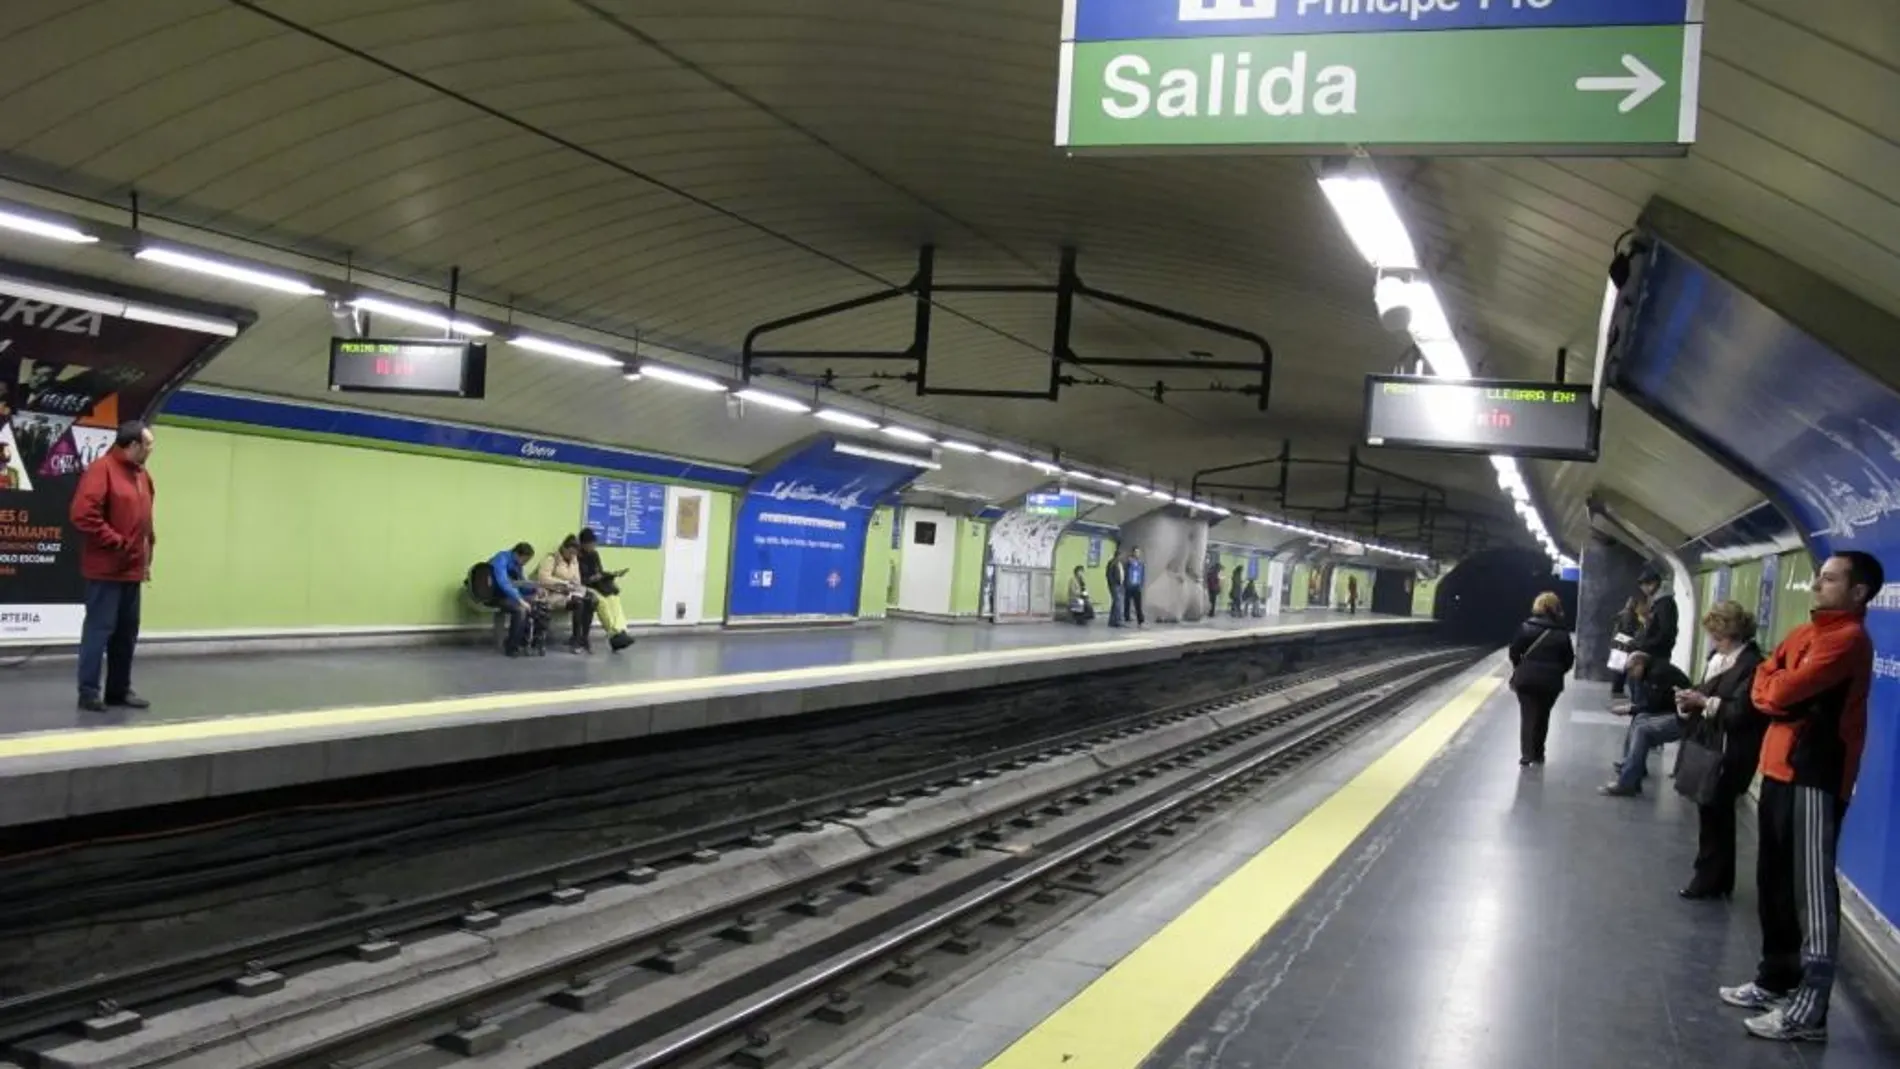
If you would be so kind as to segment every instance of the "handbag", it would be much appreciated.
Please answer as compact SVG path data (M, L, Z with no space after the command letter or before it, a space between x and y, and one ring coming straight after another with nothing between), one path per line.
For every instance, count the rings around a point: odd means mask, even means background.
M1548 629L1539 634L1530 646L1526 649L1519 662L1514 668L1509 681L1509 685L1513 691L1521 689L1525 679L1525 669L1532 664L1532 655L1550 633Z
M1679 743L1676 763L1672 775L1675 788L1678 793L1700 805L1712 805L1719 797L1725 756L1719 729L1703 726L1690 730Z
M1607 663L1608 670L1612 672L1621 672L1626 669L1629 655L1629 651L1619 648L1615 648L1610 652Z

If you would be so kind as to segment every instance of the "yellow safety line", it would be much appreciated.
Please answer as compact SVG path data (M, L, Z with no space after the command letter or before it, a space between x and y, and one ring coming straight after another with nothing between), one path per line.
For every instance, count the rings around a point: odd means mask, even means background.
M536 704L647 700L708 690L753 688L818 679L833 683L857 681L878 676L992 663L1000 665L1036 660L1051 652L1098 655L1169 645L1192 646L1193 639L1170 642L1185 633L1171 632L1090 643L1028 647L838 665L825 665L729 675L696 677L529 692L507 692L415 702L251 714L133 726L48 731L0 737L0 760L168 743L229 739L309 729L382 724L512 710ZM1209 635L1208 642L1234 634L1268 635L1293 630L1309 631L1400 622L1404 618L1278 624L1256 629L1194 632L1194 637Z
M1331 867L1497 689L1500 680L1491 675L1478 679L1298 823L991 1062L984 1069L1136 1069Z

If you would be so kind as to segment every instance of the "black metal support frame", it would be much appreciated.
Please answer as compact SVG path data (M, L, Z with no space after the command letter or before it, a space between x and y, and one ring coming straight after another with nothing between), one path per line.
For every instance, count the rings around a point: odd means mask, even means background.
M1264 494L1282 513L1302 513L1317 521L1328 519L1355 526L1370 524L1370 537L1412 541L1432 552L1441 533L1440 520L1462 520L1461 555L1491 543L1488 517L1450 506L1447 491L1434 484L1361 461L1354 447L1346 460L1298 457L1293 453L1291 440L1285 440L1276 456L1204 469L1195 473L1190 484L1194 495L1209 490ZM1292 471L1296 466L1346 468L1348 485L1338 505L1291 501ZM1270 484L1214 481L1206 477L1268 466L1278 466L1278 479ZM1361 472L1419 489L1416 499L1407 494L1387 493L1384 485L1375 484L1370 491L1359 489ZM1415 520L1414 524L1391 527L1391 521Z
M915 383L917 395L1057 401L1065 383L1064 366L1083 369L1126 368L1254 372L1259 383L1238 388L1237 392L1256 397L1259 411L1266 411L1270 402L1273 355L1269 341L1254 332L1090 286L1079 277L1076 248L1063 248L1057 284L1020 284L940 283L935 280L935 246L920 247L917 271L908 283L773 320L753 327L744 338L740 376L749 383L759 363L803 360L908 362L914 367L902 377ZM1056 317L1051 345L1048 386L1039 390L980 389L931 386L929 379L930 336L936 297L943 294L1050 295L1056 298ZM1079 355L1071 345L1075 303L1078 298L1104 303L1243 341L1260 349L1258 361L1228 361L1150 357L1092 358ZM770 333L905 298L914 301L915 315L911 344L901 350L809 350L760 348L760 340Z

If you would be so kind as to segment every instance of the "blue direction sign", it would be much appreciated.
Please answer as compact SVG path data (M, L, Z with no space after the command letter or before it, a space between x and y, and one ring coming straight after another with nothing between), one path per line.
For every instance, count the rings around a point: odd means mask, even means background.
M1080 42L1155 39L1454 30L1672 25L1703 22L1704 0L1064 0L1063 40Z

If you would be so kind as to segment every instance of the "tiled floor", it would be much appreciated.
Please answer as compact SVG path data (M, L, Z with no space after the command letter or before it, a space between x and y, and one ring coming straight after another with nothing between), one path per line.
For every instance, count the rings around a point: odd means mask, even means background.
M1516 766L1516 713L1508 691L1496 694L1428 776L1399 799L1368 835L1381 849L1355 851L1146 1063L1153 1069L1375 1069L1405 1067L1609 1069L1698 1069L1826 1065L1848 1069L1900 1066L1900 1047L1851 989L1837 996L1827 1047L1790 1047L1749 1039L1740 1027L1741 1014L1716 1002L1715 987L1751 977L1757 943L1752 886L1739 889L1733 904L1686 903L1676 897L1694 851L1695 811L1654 774L1640 799L1601 798L1593 789L1608 778L1622 728L1598 715L1608 700L1603 687L1576 686L1559 709L1547 769L1522 772ZM1744 868L1752 873L1751 824L1744 822Z
M1312 612L1239 620L1222 617L1192 625L1157 625L1141 630L1055 623L990 626L892 619L870 627L678 634L643 638L632 650L614 656L601 648L589 658L554 652L544 659L508 660L480 647L416 647L324 653L260 653L198 657L149 657L137 663L135 687L155 704L149 713L129 714L117 711L95 717L76 712L72 660L55 659L0 671L0 735L289 711L408 702L482 694L541 691L650 680L699 678L776 670L1047 647L1070 647L1138 637L1297 629L1323 624L1379 621L1383 617Z

